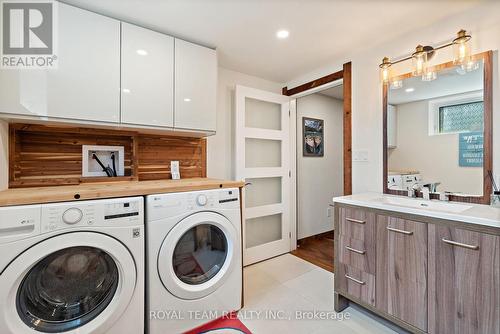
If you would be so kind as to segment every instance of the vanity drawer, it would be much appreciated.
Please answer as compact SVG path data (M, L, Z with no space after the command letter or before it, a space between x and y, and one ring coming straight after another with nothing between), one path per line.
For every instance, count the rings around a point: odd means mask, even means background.
M338 254L340 262L368 273L375 274L376 270L376 264L375 260L376 256L375 243L373 242L373 238L368 238L364 241L348 237L344 235L340 235L338 249Z
M375 213L367 211L360 209L340 207L339 212L339 234L355 239L363 241L370 239L374 242L375 238Z
M371 274L345 264L339 264L338 274L335 278L337 281L337 287L341 293L343 292L364 302L375 307L375 275Z

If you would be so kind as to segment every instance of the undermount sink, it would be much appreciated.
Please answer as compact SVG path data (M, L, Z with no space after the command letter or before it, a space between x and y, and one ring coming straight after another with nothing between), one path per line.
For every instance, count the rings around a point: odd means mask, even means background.
M459 204L452 203L427 200L423 200L415 199L400 197L381 197L375 200L384 204L385 204L411 208L421 209L435 211L453 213L461 213L473 207L471 205Z

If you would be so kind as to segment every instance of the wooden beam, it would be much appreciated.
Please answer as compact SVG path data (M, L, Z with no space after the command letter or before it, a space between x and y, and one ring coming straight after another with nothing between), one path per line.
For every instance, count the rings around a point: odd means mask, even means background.
M282 92L283 95L290 96L318 87L323 85L343 78L344 74L344 70L339 71L314 80L301 85L291 89L286 88L288 87L283 87Z
M343 163L344 195L348 195L352 194L352 64L350 62L343 65L343 103L344 107L343 124Z

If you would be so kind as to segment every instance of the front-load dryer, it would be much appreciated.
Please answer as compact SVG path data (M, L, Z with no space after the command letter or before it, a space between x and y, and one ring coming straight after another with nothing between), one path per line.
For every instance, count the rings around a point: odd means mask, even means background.
M62 333L75 334L142 334L144 330L144 213L143 197L72 202L50 204L4 207L0 208L0 292L0 334Z
M242 270L241 221L239 188L152 195L146 197L147 269L147 324L150 334L178 334L197 327L214 319L241 308L242 298Z

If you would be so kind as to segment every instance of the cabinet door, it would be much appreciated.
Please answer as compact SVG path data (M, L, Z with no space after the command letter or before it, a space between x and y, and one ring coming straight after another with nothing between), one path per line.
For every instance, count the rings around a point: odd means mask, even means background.
M173 95L174 89L173 85L174 75L174 39L169 36L126 23L122 23L121 83L122 87L121 123L168 127L173 127Z
M500 333L500 237L492 235L458 229L450 227L429 224L429 333L450 334Z
M216 100L217 78L217 62L216 51L181 40L175 38L175 104L174 127L177 128L199 130L216 131Z
M427 308L427 224L393 217L377 216L377 234L376 307L426 332L428 323Z
M56 52L58 59L58 68L48 70L19 70L1 71L1 94L0 111L10 113L33 116L48 116L66 119L74 119L90 121L119 122L120 50L120 23L116 20L58 2L58 48Z

